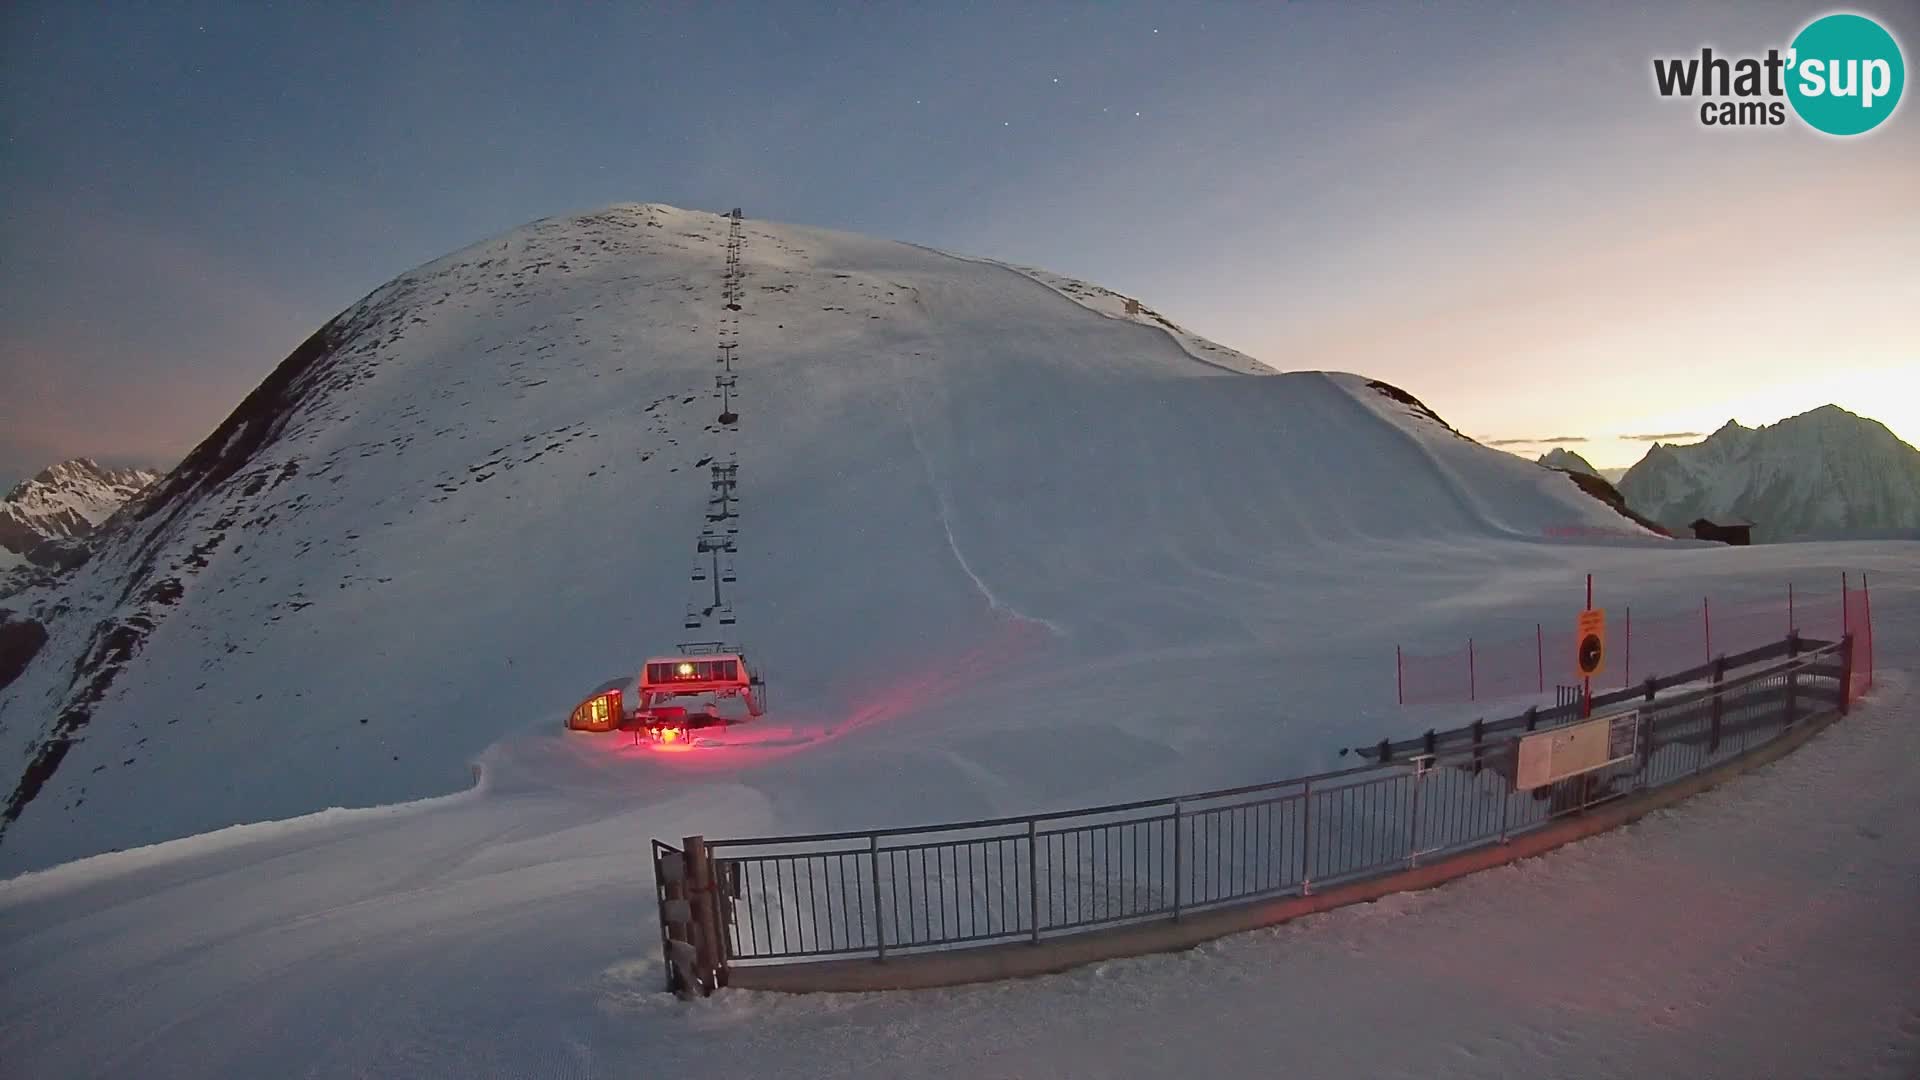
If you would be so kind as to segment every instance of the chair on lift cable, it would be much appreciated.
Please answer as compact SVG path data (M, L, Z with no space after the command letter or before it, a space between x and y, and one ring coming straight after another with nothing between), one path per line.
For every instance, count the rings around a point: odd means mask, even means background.
M723 604L718 609L718 617L717 622L721 625L733 625L736 621L735 616L730 604Z

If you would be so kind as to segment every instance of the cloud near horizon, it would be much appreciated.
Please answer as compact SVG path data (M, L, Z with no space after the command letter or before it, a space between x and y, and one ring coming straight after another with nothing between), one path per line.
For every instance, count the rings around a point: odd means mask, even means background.
M1621 434L1616 437L1625 440L1648 442L1684 439L1697 439L1705 437L1703 433L1697 432L1670 432L1668 433L1636 434Z
M1589 437L1579 436L1556 436L1537 438L1517 438L1481 440L1486 446L1501 447L1519 445L1545 445L1579 443L1584 443L1590 441Z

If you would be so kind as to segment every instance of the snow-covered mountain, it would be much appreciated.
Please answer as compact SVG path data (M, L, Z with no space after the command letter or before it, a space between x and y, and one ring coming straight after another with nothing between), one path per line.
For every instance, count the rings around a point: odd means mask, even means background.
M59 463L14 486L0 503L0 569L25 561L34 550L49 541L80 539L89 535L123 505L146 491L161 478L159 473L140 468L108 469L89 459L79 458Z
M1682 528L1699 517L1753 521L1755 539L1777 540L1806 535L1881 535L1920 528L1920 452L1876 421L1829 405L1752 430L1732 420L1700 443L1685 445L1654 444L1644 459L1629 470L1618 486L1634 509L1672 527Z
M1582 473L1593 476L1602 476L1601 472L1595 468L1580 455L1563 447L1554 447L1538 459L1538 463L1547 467Z
M726 294L729 218L650 204L539 221L426 265L373 292L303 342L155 491L104 531L94 558L30 612L46 635L0 698L0 764L8 775L0 874L231 824L449 792L470 783L470 762L510 734L541 731L538 756L613 744L559 742L556 721L584 690L681 641L723 637L744 644L769 676L775 710L753 729L810 757L745 779L743 750L700 759L719 785L735 784L740 827L843 826L895 815L973 814L1149 788L1269 774L1280 744L1347 745L1324 727L1353 721L1334 709L1276 727L1270 703L1351 694L1350 678L1299 658L1305 648L1360 655L1352 636L1408 615L1404 595L1383 603L1373 582L1427 549L1439 552L1423 582L1483 581L1486 543L1507 543L1506 566L1575 535L1664 544L1560 474L1465 439L1407 392L1348 373L1272 372L1089 285L846 233L746 221L740 293ZM738 462L736 625L706 614L712 583L690 580L716 462ZM1197 691L1166 665L1205 652L1237 672L1204 688L1215 723L1170 726ZM607 778L579 763L566 783L674 791L686 778L642 760ZM715 385L730 367L730 424Z

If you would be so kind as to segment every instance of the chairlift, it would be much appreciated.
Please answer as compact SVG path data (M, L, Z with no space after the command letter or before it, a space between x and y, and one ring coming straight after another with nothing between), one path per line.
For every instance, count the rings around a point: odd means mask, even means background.
M735 565L730 557L722 563L721 570L721 581L724 583L733 583L737 581Z
M708 566L706 561L696 556L692 566L691 580L695 582L702 582L708 580Z
M736 620L733 610L729 604L722 604L718 610L718 617L717 622L721 625L731 625L735 624Z

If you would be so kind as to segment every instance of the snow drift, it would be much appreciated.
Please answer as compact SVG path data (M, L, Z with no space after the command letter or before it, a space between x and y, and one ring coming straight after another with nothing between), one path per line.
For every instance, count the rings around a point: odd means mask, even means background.
M374 292L304 342L150 497L103 535L98 555L60 590L26 597L50 637L0 699L0 760L16 778L0 843L0 873L249 821L440 794L469 783L469 762L506 734L551 728L583 690L679 640L719 635L681 628L710 461L737 454L742 522L730 639L747 644L769 675L779 729L801 743L861 732L865 815L956 813L1127 787L1215 734L1168 729L1163 718L1202 699L1228 712L1268 704L1283 691L1270 669L1316 644L1340 649L1341 622L1302 612L1363 611L1369 572L1436 546L1486 566L1488 540L1535 546L1561 534L1660 542L1560 474L1470 442L1404 392L1346 373L1271 373L1101 289L914 247L821 230L748 221L742 312L722 310L726 218L649 204L541 221L421 267ZM768 805L775 825L795 812L808 786L854 782L822 762L797 769ZM736 425L717 423L716 348L736 340ZM1181 656L1243 657L1245 678L1183 679ZM634 772L607 784L672 782ZM917 782L887 784L913 762Z

